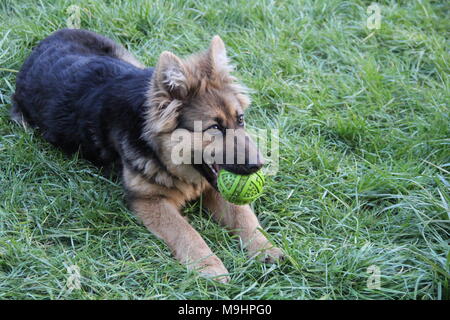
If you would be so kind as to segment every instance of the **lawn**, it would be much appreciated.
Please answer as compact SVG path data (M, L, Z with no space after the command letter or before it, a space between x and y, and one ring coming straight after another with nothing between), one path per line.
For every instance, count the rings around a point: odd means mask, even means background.
M450 167L450 55L449 51L450 1L380 1L381 24L379 29L369 29L367 25L369 1L122 1L0 0L0 299L422 299L449 299ZM122 43L147 65L153 66L162 51L167 50L183 56L207 47L213 35L219 34L227 45L229 55L236 66L236 74L252 91L253 105L246 113L247 121L254 128L278 128L280 133L280 167L276 174L268 177L264 196L253 204L271 240L286 251L288 261L272 266L247 259L237 240L211 220L198 201L189 205L183 212L231 272L231 283L219 284L188 271L173 258L165 245L146 230L125 206L120 180L102 177L98 169L83 160L61 154L33 132L12 123L8 115L17 72L35 45L55 30L66 27L72 3L80 8L81 27L106 35ZM68 290L67 285L74 273L72 266L79 268L81 289Z

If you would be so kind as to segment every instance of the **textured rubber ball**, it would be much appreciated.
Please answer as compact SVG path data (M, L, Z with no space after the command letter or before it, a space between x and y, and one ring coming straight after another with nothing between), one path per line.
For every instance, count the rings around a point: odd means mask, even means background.
M238 175L225 170L220 170L218 176L217 184L218 186L218 190L225 200L235 204L242 205L250 203L262 195L263 188L265 180L263 173L259 171L250 175Z

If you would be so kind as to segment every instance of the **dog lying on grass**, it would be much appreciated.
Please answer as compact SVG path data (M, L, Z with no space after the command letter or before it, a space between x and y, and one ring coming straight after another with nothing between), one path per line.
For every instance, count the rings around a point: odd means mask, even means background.
M244 111L250 103L244 89L232 75L223 41L216 35L212 40L209 49L183 60L169 52L161 53L156 68L146 68L120 45L98 34L84 30L62 29L43 40L33 51L18 74L11 115L14 120L37 129L46 140L69 154L76 152L102 168L119 167L129 206L148 229L168 245L177 259L203 275L226 283L229 279L228 272L220 259L213 254L205 242L179 212L186 202L203 196L204 204L218 222L237 233L248 251L250 257L258 256L267 263L272 263L284 256L281 250L272 246L260 230L260 224L249 205L239 206L226 202L217 191L217 173L222 168L238 174L250 174L260 169L263 164L260 155L253 164L247 156L244 163L223 164L205 162L176 164L171 157L174 143L170 137L175 130L183 128L195 138L194 121L201 121L201 133L225 136L228 129L237 129L233 149L241 147L249 154L258 150L244 130ZM209 142L201 140L194 148L205 149Z

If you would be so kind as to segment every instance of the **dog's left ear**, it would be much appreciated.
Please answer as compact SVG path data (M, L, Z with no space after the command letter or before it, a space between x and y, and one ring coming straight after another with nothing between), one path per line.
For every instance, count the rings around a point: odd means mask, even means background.
M211 61L212 75L218 75L222 77L229 75L233 68L229 63L229 60L226 53L225 45L222 39L217 35L212 38L209 50L209 56Z

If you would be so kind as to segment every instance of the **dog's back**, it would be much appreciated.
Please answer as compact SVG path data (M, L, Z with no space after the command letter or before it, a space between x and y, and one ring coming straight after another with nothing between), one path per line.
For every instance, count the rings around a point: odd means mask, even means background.
M115 158L115 151L110 146L107 127L112 126L115 120L120 118L122 123L135 120L129 118L139 114L139 110L129 110L130 105L126 100L132 100L137 109L144 104L145 92L152 74L152 69L143 69L141 64L128 53L124 48L107 38L92 32L84 30L62 29L43 40L34 50L23 66L16 80L16 90L13 99L12 117L16 120L21 120L33 127L39 128L45 139L69 153L81 150L88 159L101 165ZM128 81L116 81L121 79L128 79ZM115 103L108 103L109 99ZM121 106L127 109L122 111Z

